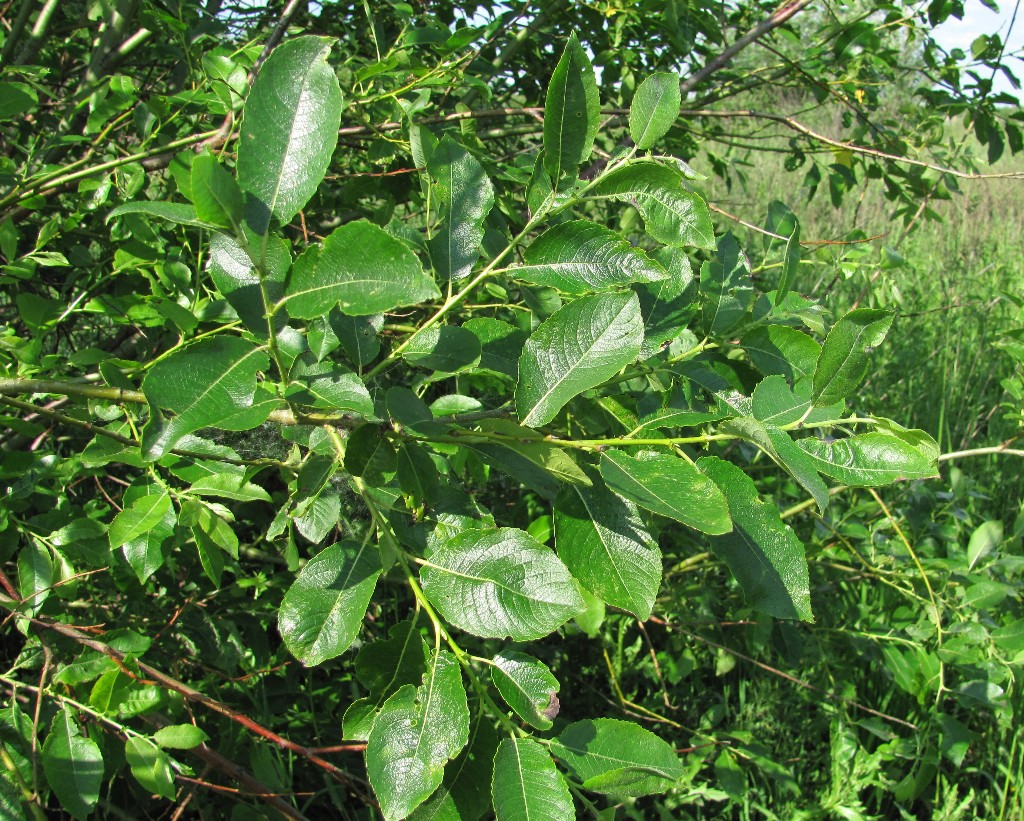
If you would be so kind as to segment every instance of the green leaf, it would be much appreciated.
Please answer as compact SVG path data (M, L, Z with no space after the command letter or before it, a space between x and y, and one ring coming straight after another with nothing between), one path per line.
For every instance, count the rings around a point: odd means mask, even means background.
M780 427L803 420L808 424L837 419L842 415L845 406L843 402L811 410L812 406L812 380L808 378L800 379L791 389L784 377L779 375L765 377L756 387L752 396L752 415L763 422Z
M533 283L557 288L566 293L576 294L608 290L636 282L651 282L667 279L669 273L614 231L587 220L576 220L560 224L546 231L531 244L524 254L524 264L513 268L510 272L514 277Z
M554 554L523 531L507 528L494 530L461 532L431 555L421 572L424 592L445 618L460 629L477 636L488 638L510 637L517 642L539 638L550 633L582 609L585 605L568 570Z
M672 787L686 773L672 747L653 733L631 722L612 719L597 719L577 722L566 727L551 743L551 752L566 765L587 790L629 796L639 796L662 792Z
M429 155L427 166L431 192L439 212L441 222L429 244L430 255L434 268L443 279L460 280L469 275L479 256L484 232L483 224L495 201L493 187L482 165L468 150L446 135Z
M793 440L788 433L772 425L761 422L751 417L739 417L727 421L721 427L722 432L734 433L755 444L784 469L813 497L819 509L823 513L829 502L828 488L819 475L814 463L807 455Z
M538 327L527 342L519 363L519 381L515 395L517 413L524 427L539 427L551 421L572 398L610 378L637 358L643 341L643 326L637 296L631 293L613 293L580 298L562 307Z
M299 359L292 369L290 376L292 380L285 394L291 402L308 405L335 413L351 414L370 419L374 418L374 404L367 389L359 376L347 369L327 362L311 365Z
M813 374L817 360L821 351L821 346L810 336L794 328L780 325L758 326L743 335L741 343L754 365L765 375L782 375L792 383Z
M518 375L518 362L527 338L526 333L510 324L488 317L480 317L468 320L461 326L476 335L480 341L482 350L478 367L516 379Z
M54 580L54 568L50 550L42 544L33 540L22 548L18 555L18 593L31 612L37 612L49 595Z
M140 201L123 204L113 209L107 216L107 221L125 214L141 214L158 218L173 223L193 227L203 228L215 231L220 228L217 224L208 222L198 217L194 206L180 203Z
M326 62L332 41L327 38L305 36L288 40L276 47L261 68L245 103L238 149L237 174L240 187L246 194L246 217L250 228L257 234L266 234L273 217L282 225L287 224L310 199L323 179L337 143L342 107L341 91L336 75Z
M669 274L669 278L655 283L638 284L633 287L639 298L645 326L645 337L640 359L647 359L660 353L667 342L692 333L686 329L697 309L696 290L690 260L684 249L666 246L655 252L653 257Z
M366 751L367 774L384 816L387 820L404 818L433 793L441 783L445 764L459 753L469 740L469 710L459 664L449 652L437 651L430 659L422 683L417 689L408 684L402 687L385 702L369 736Z
M211 236L207 270L217 288L236 312L246 328L262 338L268 334L267 303L271 305L283 297L285 280L291 265L291 255L287 241L274 235L267 237L264 250L265 270L262 281L249 255L233 237L218 231ZM271 321L276 332L280 331L287 321L285 311L278 311Z
M468 443L464 445L477 453L484 462L503 471L516 480L531 488L547 499L554 499L563 483L588 485L591 480L579 467L566 450L543 440L533 430L519 426L508 420L486 420L480 423L479 428L488 433L498 433L507 438L500 442Z
M674 72L652 74L645 78L635 92L629 114L629 124L630 136L638 149L645 150L650 148L667 133L679 116L681 97L679 78Z
M850 311L833 326L824 343L814 371L812 396L815 406L829 405L845 399L857 388L867 374L870 352L882 343L893 321L893 314L887 310L862 308Z
M120 706L126 699L132 690L137 687L135 680L118 668L106 672L97 679L90 694L89 704L96 710L107 715L116 715Z
M125 542L121 547L125 559L135 572L140 584L144 584L165 562L163 544L173 537L177 520L177 515L173 506L169 506L162 518L154 523L144 532ZM129 505L126 492L125 504Z
M574 805L567 786L544 747L532 739L512 737L502 741L495 756L492 786L492 798L497 821L563 821L575 817Z
M786 243L783 259L783 266L777 287L773 303L776 307L781 305L792 289L797 277L801 260L800 233L799 223L794 222L793 230Z
M989 520L984 522L972 532L968 545L967 555L968 559L968 571L972 570L980 560L994 553L1001 543L1003 539L1004 530L1002 522L998 520Z
M245 481L244 477L228 473L221 473L200 478L190 486L189 491L192 495L226 498L238 501L261 501L270 502L271 498L268 492L263 488L251 482Z
M477 336L470 331L458 326L445 325L433 327L415 335L401 354L405 359L416 366L446 374L454 373L477 364L481 356L481 344Z
M714 482L681 457L651 452L643 452L636 458L618 450L610 450L602 454L600 468L602 477L610 489L650 511L673 519L708 534L720 534L728 532L732 528L727 501Z
M0 121L15 120L36 109L38 101L38 96L35 90L28 84L19 82L0 82Z
M650 616L662 577L662 554L656 543L646 530L634 504L609 489L598 479L589 488L580 485L566 487L555 501L554 518L557 553L570 571L586 588L607 603L630 612L643 622Z
M180 749L187 750L198 746L209 740L209 736L201 729L192 724L180 724L162 727L153 734L153 740L161 747L167 749Z
M389 439L383 434L379 426L373 423L361 426L351 433L346 444L344 464L346 470L353 476L361 477L371 486L381 486L386 483L388 476L397 470L397 454Z
M902 480L930 478L938 476L937 448L933 451L934 442L928 437L930 444L911 441L889 433L869 432L835 440L825 440L814 437L799 439L796 443L810 456L818 472L846 485L860 487L878 487Z
M91 739L82 736L74 716L66 705L55 714L45 742L42 747L42 765L48 783L60 802L62 808L76 818L85 819L97 804L104 773L104 763L100 749Z
M554 71L546 93L543 140L545 169L557 185L561 178L568 175L576 176L580 164L589 158L599 126L600 105L596 80L592 63L573 32L569 37L564 51Z
M148 739L140 737L132 737L127 740L125 747L125 756L134 777L148 792L170 800L174 799L176 794L173 774L168 756Z
M718 241L716 258L702 264L700 275L700 292L704 299L703 312L703 327L708 336L720 336L734 328L744 318L754 298L753 284L750 278L749 262L732 233L727 231Z
M754 607L776 618L797 618L809 621L813 619L811 612L808 569L803 546L790 527L783 522L775 505L761 499L756 485L739 467L716 457L703 457L697 461L698 468L714 480L727 499L734 527L733 532L712 538L708 541L714 553L727 564L742 588L747 600Z
M713 250L715 246L714 229L708 207L701 197L683 188L683 175L668 166L647 162L626 165L601 178L587 193L588 197L622 200L632 203L643 217L647 233L657 241L669 246L685 246Z
M440 485L440 478L437 466L425 448L413 442L403 442L397 451L397 477L402 491L412 497L416 505L432 505L437 497Z
M162 424L153 419L143 435L143 451L148 460L157 460L172 448L182 436L204 427L216 426L233 415L252 406L256 390L256 377L258 372L267 368L269 360L263 350L240 338L218 336L201 340L161 360L151 368L143 382L142 388L151 406L172 411L176 416Z
M361 316L386 312L402 306L414 305L440 297L440 293L431 278L424 273L414 253L402 242L366 220L357 220L335 229L324 242L317 256L315 265L296 265L287 287L286 303L290 314L296 318L310 319L326 314L337 305L344 314Z
M507 649L494 656L491 671L492 681L504 700L524 721L541 730L549 729L559 710L559 702L557 695L560 685L547 666L532 656Z
M108 537L112 551L150 532L172 508L171 497L166 489L159 492L141 496L120 511L114 519L108 531Z
M197 219L229 229L237 235L241 234L243 218L243 196L233 176L223 168L216 158L210 153L202 153L193 160L191 171L191 198L195 206Z
M446 767L442 786L409 817L409 821L466 821L478 819L491 808L490 783L493 771L493 763L498 744L498 737L485 713L479 712L472 726L469 743L459 756Z
M351 542L342 542L323 549L306 564L283 597L278 615L278 629L289 651L306 666L315 666L344 653L355 640L382 569L379 554L375 548Z

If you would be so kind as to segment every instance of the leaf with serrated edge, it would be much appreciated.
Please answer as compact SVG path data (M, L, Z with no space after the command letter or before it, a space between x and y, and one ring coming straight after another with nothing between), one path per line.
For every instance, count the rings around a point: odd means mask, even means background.
M636 282L655 282L668 278L668 272L617 233L596 223L585 220L575 220L552 227L535 240L524 253L524 263L509 271L514 277L536 284L554 287L566 293L576 294L607 290Z
M519 364L519 383L516 390L516 408L522 424L528 427L538 427L551 421L572 398L610 378L636 359L643 341L643 324L637 297L633 293L596 295L575 300L557 311L537 328L526 343Z
M676 783L685 772L672 747L652 732L631 722L612 719L597 719L577 722L566 727L551 743L551 753L565 763L584 787L595 791L630 796L640 796L665 791Z
M519 642L546 636L585 607L584 603L568 570L554 554L523 531L507 528L503 529L462 532L433 553L421 571L424 592L445 618L460 629L479 637L510 638Z
M495 655L491 672L492 681L504 700L524 721L541 730L549 729L559 710L559 701L556 694L560 688L559 683L545 664L530 655L507 649Z
M502 741L495 756L492 786L492 798L497 821L565 821L575 816L573 802L567 786L544 747L532 739L511 737Z
M637 88L630 107L629 122L630 134L638 149L645 150L650 148L667 133L678 117L681 103L681 93L678 76L673 72L650 74Z
M440 294L432 279L424 273L414 253L402 242L368 221L357 220L336 229L325 239L314 266L296 266L286 289L285 299L290 315L298 318L309 319L324 315L337 305L344 314L360 316L376 314L438 298Z
M334 71L325 61L333 40L320 37L304 36L285 41L274 49L258 73L245 103L238 147L237 174L239 185L247 193L246 219L251 229L261 235L266 234L273 216L282 225L288 223L314 194L323 179L337 143L342 105L340 85Z
M307 666L314 666L344 653L356 638L382 568L379 555L375 548L351 542L343 542L326 548L314 556L304 567L283 597L278 615L279 630L289 651Z
M662 554L655 541L647 532L634 504L610 490L597 477L591 487L571 486L564 488L554 504L554 520L557 552L572 574L590 591L609 604L627 610L643 621L649 617L662 579Z
M618 450L610 450L602 454L600 469L602 477L610 489L648 510L673 519L708 534L721 534L729 531L732 526L725 497L710 479L681 457L645 451L638 459Z
M783 522L776 506L760 498L756 485L741 468L716 457L703 457L697 461L697 467L712 478L726 496L734 526L732 533L710 538L709 543L712 549L728 566L742 588L749 603L756 608L776 618L796 618L812 621L808 569L803 546L790 527Z

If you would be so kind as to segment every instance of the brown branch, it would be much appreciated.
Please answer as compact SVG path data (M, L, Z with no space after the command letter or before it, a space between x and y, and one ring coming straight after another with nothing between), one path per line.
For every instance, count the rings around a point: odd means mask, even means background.
M795 0L786 2L765 20L759 23L722 52L711 60L702 68L680 83L680 90L684 96L691 91L711 75L725 66L741 51L772 30L780 26L809 5L812 0Z

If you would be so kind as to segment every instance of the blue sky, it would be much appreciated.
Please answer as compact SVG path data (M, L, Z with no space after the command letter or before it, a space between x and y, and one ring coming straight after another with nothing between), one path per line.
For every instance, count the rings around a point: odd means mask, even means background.
M935 30L934 37L945 49L960 48L969 56L971 43L981 34L999 34L1007 45L1007 51L1021 54L1024 49L1024 2L1020 9L1012 31L1007 35L1011 18L1016 4L1014 0L1005 0L999 3L1000 11L995 13L977 0L966 0L964 20L951 19ZM996 78L994 90L1013 93L1023 97L1022 92L1015 92L1001 72ZM1012 59L1007 63L1024 85L1024 60Z

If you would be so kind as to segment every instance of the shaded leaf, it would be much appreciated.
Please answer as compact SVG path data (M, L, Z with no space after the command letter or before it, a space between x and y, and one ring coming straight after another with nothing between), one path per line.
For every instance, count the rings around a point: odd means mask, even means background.
M732 233L728 232L718 239L716 258L703 263L700 273L700 290L704 299L703 312L703 328L709 336L723 335L735 327L745 316L754 298L753 284L750 278L749 262Z
M240 234L243 217L243 200L242 193L232 175L224 169L213 155L207 152L197 156L193 161L191 169L191 198L195 206L197 216L200 220L218 225Z
M780 375L786 377L791 383L813 374L821 347L812 337L794 328L780 325L758 326L743 335L741 343L754 365L765 375Z
M402 353L403 357L409 362L419 367L444 373L453 373L477 365L481 356L481 344L477 336L469 330L456 326L447 325L434 327L415 335Z
M167 755L148 739L140 737L131 737L125 743L125 757L134 777L143 787L148 792L170 800L175 798L174 776Z
M41 759L47 781L63 808L75 818L85 819L97 804L104 773L104 763L100 749L91 739L82 736L74 716L66 705L56 713L43 746Z

